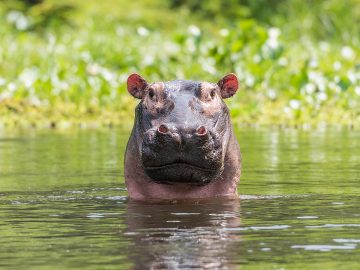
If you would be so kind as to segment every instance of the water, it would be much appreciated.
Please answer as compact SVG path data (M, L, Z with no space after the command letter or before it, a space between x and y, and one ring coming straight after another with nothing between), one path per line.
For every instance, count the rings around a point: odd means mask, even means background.
M152 204L127 201L123 175L123 157L129 128L108 130L36 131L1 132L0 137L0 269L200 269L360 269L360 135L357 131L341 130L307 131L267 129L248 129L242 128L237 131L244 158L242 179L239 188L241 195L239 201L195 201L179 204L164 203Z

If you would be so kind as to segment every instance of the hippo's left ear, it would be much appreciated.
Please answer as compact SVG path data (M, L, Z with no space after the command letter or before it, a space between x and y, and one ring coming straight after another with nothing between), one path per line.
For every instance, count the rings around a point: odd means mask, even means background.
M143 96L144 91L146 88L148 84L145 79L140 76L139 74L135 73L134 73L130 75L127 80L127 88L129 93L136 98L141 99Z
M234 95L238 89L239 83L238 85L238 80L237 76L233 73L230 73L223 77L218 83L218 85L220 88L222 98L228 98Z

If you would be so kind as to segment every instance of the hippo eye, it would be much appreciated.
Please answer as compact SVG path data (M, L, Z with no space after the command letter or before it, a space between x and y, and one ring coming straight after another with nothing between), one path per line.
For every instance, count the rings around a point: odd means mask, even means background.
M155 93L153 89L149 89L149 93L148 93L150 98L151 98L152 100L155 95Z
M216 93L215 89L213 89L212 91L211 89L210 95L212 99L215 97Z

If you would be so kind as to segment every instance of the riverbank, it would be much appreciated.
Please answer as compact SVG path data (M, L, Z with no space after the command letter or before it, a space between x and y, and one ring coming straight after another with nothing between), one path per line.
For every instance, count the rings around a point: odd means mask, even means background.
M6 1L0 4L0 33L2 40L0 47L0 125L8 127L27 126L46 127L102 125L110 126L132 121L133 111L137 101L131 98L126 91L126 77L133 72L141 73L148 81L160 81L178 79L189 79L215 82L226 73L235 72L239 77L240 91L227 102L231 110L233 121L238 125L325 126L341 126L358 127L360 123L360 42L356 20L360 7L355 1L346 6L333 0L319 3L306 12L306 2L293 0L289 6L279 4L277 12L271 9L261 17L257 16L253 6L242 5L240 10L248 10L243 15L239 13L230 20L220 14L214 17L215 22L207 17L211 10L203 9L204 14L194 10L192 6L175 7L160 1L130 3L123 0L107 1L98 6L96 1L88 1L86 5L80 1L58 1L46 0L39 4L31 6L12 5L22 1ZM346 11L347 17L340 21L336 15ZM295 20L285 20L292 13Z

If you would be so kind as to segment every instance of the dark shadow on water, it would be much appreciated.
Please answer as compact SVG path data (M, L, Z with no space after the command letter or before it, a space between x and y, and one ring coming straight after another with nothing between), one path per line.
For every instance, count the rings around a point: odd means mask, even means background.
M240 200L220 200L215 201L206 201L171 204L172 203L148 203L128 201L125 216L125 228L124 233L130 242L127 252L128 257L133 264L135 269L151 269L206 268L217 269L229 266L229 253L233 253L234 243L240 240L239 235L231 234L231 228L238 228L240 225Z

